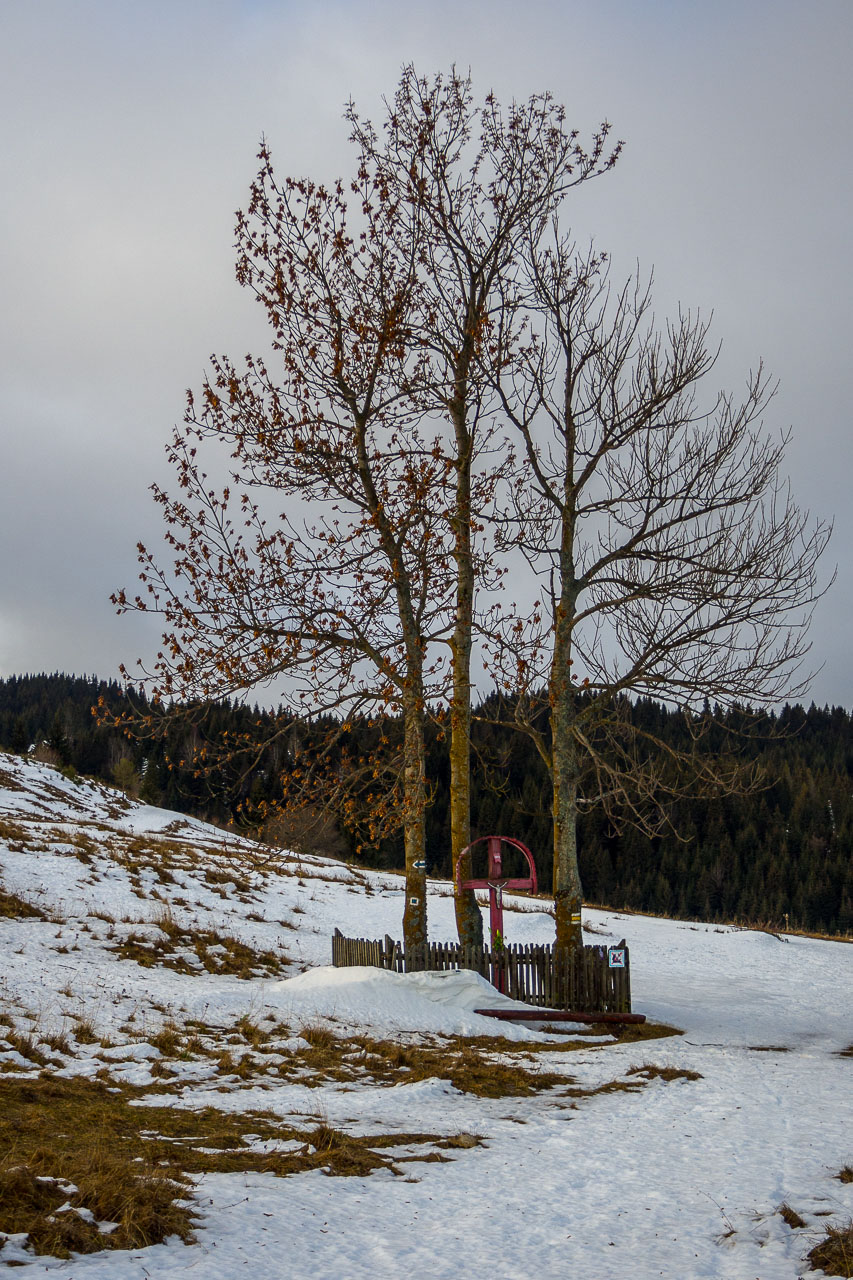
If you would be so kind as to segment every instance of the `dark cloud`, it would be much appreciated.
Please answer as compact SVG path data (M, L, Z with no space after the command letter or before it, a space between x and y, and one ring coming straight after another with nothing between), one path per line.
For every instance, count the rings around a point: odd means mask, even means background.
M157 518L146 485L165 474L161 447L212 350L241 352L259 344L259 317L233 281L233 214L245 197L260 135L268 135L279 169L330 177L348 165L342 102L351 95L375 116L408 59L425 71L470 65L479 93L493 87L503 99L550 87L583 131L607 115L628 145L618 170L578 196L569 213L576 231L612 249L617 271L655 266L659 316L683 303L715 311L715 333L724 343L719 379L735 387L761 356L782 381L767 425L795 430L789 457L796 492L819 516L837 515L834 556L842 561L837 585L815 615L814 657L825 666L813 689L816 699L853 705L853 683L846 658L852 576L843 555L853 532L849 498L851 200L849 52L853 13L847 0L805 6L784 0L698 5L628 2L448 3L158 3L139 5L10 0L0 19L0 126L6 174L0 188L0 415L4 464L0 478L0 672L61 668L112 674L121 660L152 652L153 630L137 619L115 620L107 597L115 586L134 582L136 540L156 538Z

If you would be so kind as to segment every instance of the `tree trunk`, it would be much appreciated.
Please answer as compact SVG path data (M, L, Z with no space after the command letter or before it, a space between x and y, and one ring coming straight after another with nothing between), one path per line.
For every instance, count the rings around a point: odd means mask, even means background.
M568 950L583 947L581 916L582 894L577 852L577 748L571 735L560 722L563 718L558 716L554 718L553 737L553 786L554 848L553 887L555 906L557 947Z
M457 468L454 518L455 528L455 557L457 577L456 620L452 640L453 684L451 708L450 773L450 815L452 859L454 874L454 903L459 941L464 946L483 946L483 920L473 889L458 892L455 884L472 878L470 853L460 856L470 843L470 762L471 686L470 673L474 600L474 572L471 535L471 474L473 443L466 424L467 396L467 366L457 377L457 397L452 412L457 444Z
M372 460L367 445L367 417L355 413L357 466L368 508L375 523L383 551L393 575L398 615L405 649L405 675L402 685L402 704L404 735L403 821L406 883L403 922L404 947L420 948L427 943L426 858L425 820L426 798L426 758L424 725L425 703L423 677L424 643L417 625L412 596L412 585L407 574L397 532L377 491L372 468Z
M566 514L564 518L562 557L562 590L555 621L554 648L549 689L551 709L554 849L553 880L557 947L566 950L582 948L583 944L581 915L582 893L578 861L577 831L579 771L578 748L573 729L576 716L575 695L571 679L572 625L577 599L577 586L574 575L572 519Z
M416 690L407 690L404 699L404 838L406 881L406 899L403 918L403 933L404 945L407 949L420 947L427 943L428 935L427 923L425 813L426 802L424 716L423 701Z
M470 820L470 637L470 632L467 638L459 637L461 650L454 645L454 684L451 711L450 768L450 822L454 884L473 878L470 852L463 853L471 841ZM482 916L473 890L469 889L459 892L454 888L457 929L460 942L463 946L483 946L483 927Z

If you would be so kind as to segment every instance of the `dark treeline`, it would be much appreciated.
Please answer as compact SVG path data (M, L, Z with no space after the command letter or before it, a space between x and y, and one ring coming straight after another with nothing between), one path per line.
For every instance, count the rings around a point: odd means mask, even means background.
M198 717L175 715L163 736L149 740L136 740L119 728L100 723L93 710L100 704L116 713L125 707L125 687L118 682L58 674L40 674L0 679L0 745L19 753L30 752L49 763L122 786L144 801L197 816L224 826L236 821L239 804L247 804L251 795L259 801L269 793L278 761L276 750L266 752L263 768L254 775L241 780L242 765L224 766L208 778L191 766L205 740L215 740L225 732L257 736L273 727L274 716L255 708L225 703L208 706ZM133 691L134 705L144 708L148 705L144 693Z
M668 835L650 839L629 828L617 833L595 809L583 816L580 828L580 862L586 901L680 917L772 924L832 933L853 933L853 719L845 709L792 706L765 720L763 731L740 738L739 754L762 764L768 785L756 795L681 801L673 817L681 839ZM261 739L277 726L274 713L225 703L210 707L197 724L177 715L160 741L136 741L114 728L99 726L91 710L101 696L109 707L120 707L124 692L118 683L56 674L16 677L0 682L0 745L15 752L31 751L59 765L124 786L142 799L222 824L250 824L265 802L276 799L277 780L292 751L292 736L284 732L246 769L246 761L224 765L209 777L199 777L189 765L204 738L215 739L224 731ZM524 841L534 853L543 891L551 884L550 782L544 765L529 740L490 721L493 699L477 709L474 734L478 762L472 782L472 830L475 835L510 834ZM429 873L451 876L447 744L438 728L429 734L428 769L434 797L427 816ZM261 835L344 857L353 855L356 837L325 820L310 826L293 817L267 823ZM630 710L663 740L677 742L688 732L681 716L651 701L639 701ZM401 841L395 837L374 848L362 846L358 859L369 865L398 868L403 862ZM352 736L367 743L376 731L356 725Z

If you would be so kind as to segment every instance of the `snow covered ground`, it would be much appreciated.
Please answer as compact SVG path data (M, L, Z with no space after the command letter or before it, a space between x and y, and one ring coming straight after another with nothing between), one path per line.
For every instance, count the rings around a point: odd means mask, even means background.
M196 1179L197 1243L187 1246L176 1238L142 1250L101 1252L63 1261L26 1252L21 1238L9 1238L0 1253L19 1273L80 1280L315 1277L488 1276L497 1278L727 1277L791 1280L807 1271L805 1256L828 1223L846 1223L853 1212L853 1185L836 1177L853 1159L853 1025L853 946L600 911L584 912L592 941L629 942L635 1009L684 1033L632 1044L596 1039L537 1052L542 1033L496 1023L472 1011L503 999L474 974L403 975L328 968L332 929L358 936L399 935L403 882L397 877L257 847L197 821L134 803L106 787L67 780L48 767L0 755L0 888L42 914L0 919L0 1014L44 1050L48 1070L63 1078L96 1075L147 1089L141 1103L268 1112L293 1124L322 1121L352 1134L477 1135L445 1157L382 1168L365 1177L336 1177L319 1168L281 1178L269 1173L207 1173ZM321 1081L287 1065L318 1029L423 1047L500 1033L530 1049L527 1070L559 1073L563 1083L527 1095L483 1097L455 1088L440 1072L394 1083L369 1075ZM208 1044L240 1023L279 1027L279 1042L251 1071L224 1073L209 1052L168 1058L152 1042L165 1025L202 1027ZM554 923L535 901L519 899L506 921L509 941L549 940ZM450 886L430 882L430 936L454 937ZM0 1079L41 1070L0 1028ZM792 1230L778 1211L787 1202L807 1224ZM674 1079L632 1067L682 1070Z

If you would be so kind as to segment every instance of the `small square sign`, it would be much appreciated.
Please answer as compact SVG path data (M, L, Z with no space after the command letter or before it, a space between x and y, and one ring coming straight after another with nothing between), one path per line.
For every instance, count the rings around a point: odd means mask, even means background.
M610 948L608 952L608 963L610 968L617 968L624 969L626 966L626 954L625 949Z

